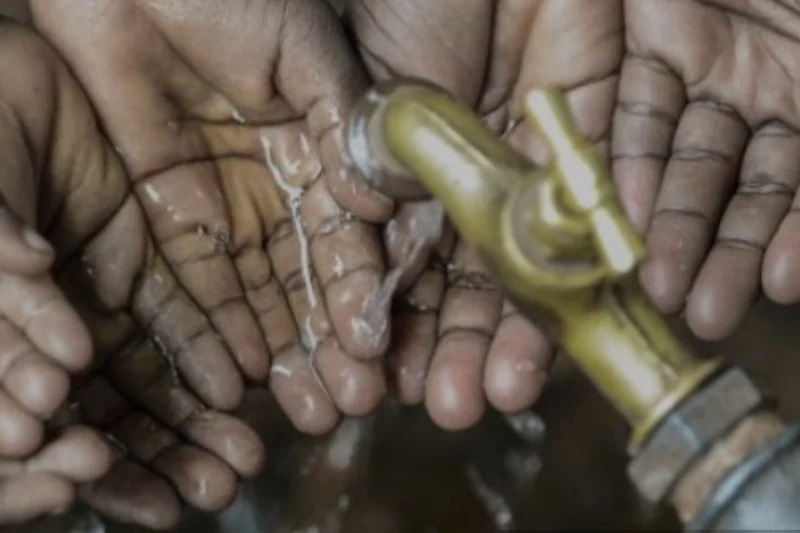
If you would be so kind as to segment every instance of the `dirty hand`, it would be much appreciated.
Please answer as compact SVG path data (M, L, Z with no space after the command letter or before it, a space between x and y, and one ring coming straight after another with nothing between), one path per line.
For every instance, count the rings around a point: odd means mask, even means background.
M796 193L800 179L800 99L796 80L800 77L800 20L794 0L744 2L731 0L689 1L633 0L625 2L626 52L621 75L619 101L613 128L613 166L622 200L636 227L647 234L649 257L641 271L643 285L664 312L677 312L685 308L687 321L697 335L708 340L718 340L733 332L762 288L771 299L782 304L800 301L800 198Z
M245 381L269 385L286 413L300 430L313 433L329 431L341 413L358 416L374 409L386 392L382 369L376 358L388 345L387 317L372 330L362 316L383 275L382 250L374 221L389 218L392 202L376 195L353 180L343 164L342 125L350 106L366 88L366 78L333 10L323 0L108 0L76 3L69 0L33 0L35 25L56 45L85 88L129 176L133 196L141 207L161 261L159 277L138 280L134 288L154 291L141 322L191 390L210 407L228 409L238 406ZM99 258L108 263L115 254L125 261L130 239L121 238ZM132 387L148 385L133 371L126 378Z
M476 109L487 124L539 164L547 160L546 150L529 125L520 121L522 97L534 87L558 87L565 90L581 131L605 154L616 93L618 69L623 47L621 3L615 0L587 2L583 0L438 0L352 0L347 11L365 62L376 79L407 75L432 81ZM408 303L395 319L395 327L416 332L394 347L399 397L410 404L424 399L434 421L450 429L464 428L476 422L485 409L485 397L497 409L516 412L531 405L539 395L553 350L538 330L513 311L490 282L475 253L462 243L448 243L445 237L428 268L405 297ZM401 234L413 226L409 221L418 207L408 203L399 208L395 223L387 226L387 246L390 251L408 239Z
M149 232L143 212L132 192L121 162L101 132L87 99L55 53L34 32L4 21L0 25L0 243L0 378L0 523L66 509L78 490L88 505L117 519L160 528L176 522L181 506L175 491L189 504L202 509L219 509L233 499L238 475L254 475L261 467L264 451L255 433L239 420L212 410L179 382L177 375L198 376L189 356L203 357L202 350L192 351L188 338L202 346L210 335L203 335L203 319L173 276ZM111 465L115 448L104 437L80 426L58 430L76 414L78 419L112 436L126 451ZM165 322L182 320L193 329L166 328L171 336L158 341L154 335L165 330ZM76 410L63 408L72 382ZM223 375L202 392L227 385L230 379ZM163 315L165 301L175 316Z

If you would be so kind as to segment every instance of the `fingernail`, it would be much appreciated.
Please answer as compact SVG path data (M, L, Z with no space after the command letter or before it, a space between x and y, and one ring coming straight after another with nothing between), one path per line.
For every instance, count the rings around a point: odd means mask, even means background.
M29 228L22 229L22 235L25 242L32 248L37 251L44 253L53 253L54 251L51 245L40 235L35 231Z

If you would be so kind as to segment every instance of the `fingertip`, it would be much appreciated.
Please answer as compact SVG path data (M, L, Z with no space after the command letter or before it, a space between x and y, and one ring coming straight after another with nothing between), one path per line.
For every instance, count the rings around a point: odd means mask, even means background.
M339 423L340 414L318 378L314 373L311 363L299 347L294 347L277 356L274 360L270 375L269 386L282 410L297 430L308 435L322 435L331 431Z
M327 292L330 315L341 346L351 357L361 360L375 359L385 354L390 344L391 301L394 288L383 286L380 274L372 269L354 271L339 279L329 287Z
M655 256L646 259L639 271L639 279L643 289L657 308L662 312L668 314L677 313L683 308L687 294L683 284L677 277L674 265L670 265L668 259Z
M26 332L31 340L46 354L50 356L70 373L80 373L90 366L93 358L93 344L89 330L66 299L60 297L48 305L46 315L42 315L32 322L29 328Z
M49 515L54 516L62 514L69 510L76 498L76 490L73 484L58 476L47 473L31 473L0 482L0 524L17 524L26 522Z
M116 458L114 450L106 438L93 429L85 426L71 426L64 431L56 441L46 447L36 459L36 465L39 470L47 470L55 472L77 483L84 483L98 480L108 473Z
M542 393L554 354L552 346L544 335L521 315L513 314L504 319L497 332L488 355L483 386L489 403L495 408L504 413L515 413L532 406Z
M23 458L34 452L41 444L44 438L44 428L42 423L24 410L4 392L0 390L0 457L13 458Z
M483 365L490 344L486 337L469 332L453 332L441 339L433 358L426 385L425 405L433 422L444 430L455 431L467 429L478 422L486 411L486 402L481 385L482 381Z
M28 357L18 358L7 371L3 379L3 384L10 396L28 411L42 418L47 418L63 405L68 396L70 388L70 378L66 371L52 363L37 353L32 352Z
M760 283L759 272L761 265L761 254L749 249L739 249L720 245L712 250L699 274L687 299L686 312L686 320L693 334L704 341L720 341L731 335L746 315L751 305L757 297Z
M231 505L236 497L238 481L234 471L219 459L198 448L188 445L176 445L159 455L152 463L171 480L183 499L194 508L206 512L219 512Z
M266 457L266 451L263 443L256 432L242 420L223 413L205 412L192 419L185 425L184 434L196 444L212 452L224 461L243 477L248 478L255 476L260 473L264 465Z
M385 396L386 392L386 385L383 372L382 361L376 360L369 362L355 360L346 354L335 339L329 337L318 347L314 359L323 381L337 407L344 415L358 417L367 415L376 409Z
M204 403L210 407L224 411L231 411L239 407L243 401L245 388L244 380L234 361L228 354L225 345L211 330L207 330L182 348L176 356L178 367L190 388Z
M181 516L181 505L172 487L163 479L131 461L122 461L109 474L96 483L83 485L80 491L82 499L92 508L102 514L124 524L132 524L153 530L170 530L178 524Z
M789 235L782 229L767 249L761 276L762 288L769 299L778 304L785 305L790 305L800 301L800 256L795 245L800 247L800 239Z

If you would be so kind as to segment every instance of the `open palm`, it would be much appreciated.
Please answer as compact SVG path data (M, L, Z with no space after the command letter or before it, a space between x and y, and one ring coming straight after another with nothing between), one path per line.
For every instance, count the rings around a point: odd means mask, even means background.
M371 410L384 395L381 366L356 360L385 352L389 326L370 328L362 316L383 275L382 254L375 228L364 220L379 220L391 213L392 202L360 189L343 168L340 128L351 102L363 91L366 81L345 41L334 12L324 2L312 0L202 1L177 0L74 2L34 1L35 23L67 58L97 109L105 129L121 157L160 253L187 299L175 300L171 291L160 295L148 326L168 352L184 358L196 371L185 380L211 407L233 408L241 397L240 373L253 383L269 381L280 404L300 429L317 433L333 428L340 411L357 415Z
M213 410L183 385L179 375L191 376L195 370L191 361L163 348L147 327L158 320L159 304L171 293L185 314L192 313L187 294L179 288L150 234L142 211L130 189L123 166L99 129L86 97L57 56L33 33L7 23L0 26L1 93L0 150L4 242L0 259L2 320L0 324L0 363L3 385L0 394L0 492L0 521L15 520L65 509L80 488L89 505L123 520L161 527L177 520L180 506L175 490L192 506L214 510L230 502L235 492L237 475L253 475L263 463L263 451L257 436L243 422ZM99 434L80 426L58 430L76 417L113 437L123 447L110 473L113 447ZM76 383L73 392L78 414L62 409L72 381ZM55 260L57 287L47 270ZM47 240L55 244L55 251L46 251ZM96 362L90 370L93 341ZM131 497L132 487L141 492Z
M800 72L800 25L795 1L752 2L728 0L700 1L633 0L625 2L626 54L621 74L619 104L614 123L613 158L621 197L634 223L647 234L649 257L641 272L643 285L665 313L685 309L688 323L698 336L715 341L734 331L762 287L769 297L781 304L800 301L800 200L796 193L800 179L800 93L796 85Z

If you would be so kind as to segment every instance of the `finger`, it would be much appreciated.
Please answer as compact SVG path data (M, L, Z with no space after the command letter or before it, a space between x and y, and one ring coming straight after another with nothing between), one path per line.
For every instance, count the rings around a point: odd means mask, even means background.
M483 0L447 0L435 2L420 0L360 0L348 3L347 19L354 30L363 57L373 76L382 79L398 76L427 79L451 92L468 105L477 104L488 64L488 53L491 43L494 2Z
M282 288L272 268L269 256L264 249L251 249L237 257L237 267L241 275L248 301L258 319L265 338L268 349L271 354L277 353L299 342L297 327Z
M694 284L687 303L686 316L689 325L698 337L710 341L721 340L731 334L741 321L759 293L762 263L765 250L789 208L800 179L800 135L779 124L770 124L755 132L745 152L737 191L726 207L715 242Z
M324 2L294 2L286 9L280 49L288 52L280 54L274 81L293 108L304 111L311 134L317 141L323 166L323 177L332 196L344 209L369 223L385 222L391 215L395 202L366 185L362 179L349 169L344 132L346 120L353 105L366 89L368 80L356 58L344 33L338 15ZM302 66L310 64L316 65L312 70Z
M682 80L659 61L629 55L623 60L618 91L618 99L613 120L611 150L612 168L619 199L634 227L643 235L648 229L677 126L685 105L685 94Z
M78 425L66 428L51 442L49 442L31 458L26 461L26 471L31 473L52 474L76 483L86 483L98 480L109 472L115 460L115 454L111 445L105 438L92 428Z
M107 3L92 6L98 10L76 10L66 3L51 4L37 15L37 22L53 41L59 44L95 102L107 126L107 133L122 154L137 197L147 216L149 225L163 255L180 282L223 339L222 349L237 363L245 376L255 375L269 364L261 333L246 303L241 285L227 248L231 235L226 202L220 193L218 170L206 151L208 147L195 125L184 126L181 113L194 113L197 107L182 100L187 86L170 86L176 63L190 69L169 51L175 42L167 43L160 28L139 11L146 3L131 4ZM131 39L121 39L116 29L120 21L125 21ZM103 104L121 99L129 103L124 106ZM98 41L103 43L103 53L95 53ZM166 338L169 331L157 331Z
M738 175L739 163L748 135L748 128L731 108L711 102L692 102L687 107L679 122L670 159L665 170L663 185L657 202L647 242L648 256L640 270L643 287L663 312L674 313L682 308L692 283L711 242L721 210Z
M382 253L375 230L342 210L330 195L324 181L317 179L322 167L310 168L303 174L291 162L308 160L310 154L288 146L285 137L266 129L261 133L265 160L271 178L281 190L294 237L294 242L273 238L270 251L277 269L283 272L284 289L289 297L302 336L307 336L307 330L313 329L319 340L328 334L327 316L323 319L323 312L326 308L340 340L347 351L355 357L367 358L382 354L388 343L388 309L375 309L368 321L363 318L367 307L378 291L383 268ZM302 277L294 282L299 290L301 281L306 294L306 302L286 286L297 276ZM309 319L320 328L308 328L304 323ZM317 295L317 281L320 285L324 300ZM289 230L279 223L278 230ZM314 316L309 315L306 305Z
M438 327L439 339L430 367L426 389L426 406L433 421L445 429L458 430L469 427L478 421L485 411L485 399L482 388L484 367L489 347L500 317L502 298L489 279L476 252L462 243L455 250L453 258L448 266L448 286L440 314Z
M383 240L387 255L389 272L400 270L400 276L395 290L399 293L405 293L428 266L430 257L436 248L449 247L448 254L452 249L455 236L451 225L447 224L440 204L435 201L425 201L421 202L406 202L399 205L394 216L385 227Z
M207 511L217 511L230 504L236 494L236 481L234 473L218 459L199 449L181 442L177 434L142 412L134 410L109 384L101 380L96 380L80 393L80 401L89 420L105 429L125 447L132 457L142 464L147 465L170 481L184 500L195 508Z
M423 272L409 292L403 296L399 305L394 314L392 342L388 358L396 396L401 403L408 405L415 405L423 401L425 390L425 384L429 366L438 339L437 334L438 316L440 312L445 288L446 278L442 262L432 259L429 268Z
M42 419L46 419L56 411L65 401L69 392L70 378L67 372L37 352L27 339L15 328L5 320L0 320L0 382L11 399L28 412Z
M123 524L130 524L156 530L169 530L176 526L180 518L181 506L176 494L167 482L148 470L128 460L123 460L117 464L110 473L96 483L80 487L80 497L87 505L99 513Z
M0 390L0 457L17 458L25 457L34 452L42 442L44 435L44 429L41 421L37 420L34 416L27 412L12 399L4 391Z
M598 151L605 156L608 151L607 142L616 101L619 70L624 46L622 12L622 4L616 0L603 0L586 3L581 0L563 0L559 2L541 2L535 12L525 54L512 100L515 116L520 116L524 99L532 88L552 87L564 90L579 130L590 142L598 144ZM517 133L508 137L512 143L520 147L539 164L546 160L542 151L543 145L527 122Z
M382 360L362 361L356 360L349 356L334 337L330 336L321 342L313 358L313 363L316 367L328 393L338 409L346 416L364 416L376 409L385 396L386 388Z
M199 395L210 405L220 408L234 408L242 400L243 384L239 372L208 320L188 297L160 257L152 255L152 243L144 230L146 221L135 197L131 195L100 233L86 245L81 254L63 267L60 280L77 305L81 302L91 302L92 309L83 309L98 341L98 350L113 351L130 337L126 330L108 337L115 328L96 328L99 313L101 322L112 317L130 323L127 317L114 316L114 312L131 309L141 328L148 331L157 343L162 355Z
M168 362L160 355L152 342L139 339L132 342L107 363L104 372L114 387L143 408L164 425L180 433L191 442L219 457L243 476L248 476L259 470L264 460L263 446L255 432L243 423L232 423L230 417L206 410L197 398L175 381Z
M0 524L5 525L22 524L49 515L57 515L69 510L75 498L75 489L73 484L63 478L53 474L37 474L31 473L0 480Z
M210 406L227 410L236 408L242 401L244 385L238 371L221 341L209 322L188 297L160 259L156 257L143 275L138 292L134 294L133 311L145 331L152 331L154 341L166 359L179 371L193 391Z
M483 384L487 399L494 408L507 413L516 413L532 406L542 392L554 354L553 348L543 333L510 305L506 303L503 310L503 315L491 344L487 358Z
M335 427L339 420L339 413L316 372L307 352L297 344L277 354L273 362L269 385L283 411L298 430L306 434L319 435L326 433Z
M369 359L384 355L390 339L388 302L376 301L384 296L381 292L381 280L384 269L378 234L374 227L347 215L328 194L325 182L319 180L311 188L304 198L302 214L309 232L310 250L329 316L342 348L351 356L360 359Z
M70 372L78 372L84 369L90 364L92 356L92 346L89 332L78 315L49 276L49 275L34 277L0 276L0 313L20 330L41 353L48 357Z
M24 225L17 215L10 211L8 207L0 207L0 268L7 273L27 276L44 275L52 265L55 258L55 252L46 239L33 229Z
M266 348L258 325L247 304L237 272L229 255L232 248L232 237L227 209L219 189L217 172L212 165L189 165L178 167L166 172L150 175L137 183L137 190L161 248L176 276L222 337L224 344L214 339L214 359L221 359L221 352L230 354L246 377L256 380L263 378L268 362ZM185 194L185 183L192 183L194 194ZM157 333L167 335L170 330L166 329ZM209 350L213 341L206 340Z
M286 297L297 327L301 345L309 354L314 351L321 340L332 332L332 328L310 256L307 231L297 213L292 213L278 224L267 245L268 251L275 274Z
M540 4L522 0L506 0L502 2L495 2L495 9L488 70L478 111L486 125L499 134L508 130L514 121L509 104L523 64L524 56L531 32L532 23Z

